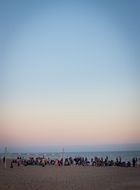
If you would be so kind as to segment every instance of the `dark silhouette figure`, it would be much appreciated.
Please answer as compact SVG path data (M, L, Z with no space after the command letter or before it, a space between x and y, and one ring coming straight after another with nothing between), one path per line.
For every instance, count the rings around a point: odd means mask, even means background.
M13 160L10 165L10 168L13 168Z
M4 156L3 158L3 162L4 164L6 160Z
M133 167L137 166L136 165L136 159L134 157L132 160Z

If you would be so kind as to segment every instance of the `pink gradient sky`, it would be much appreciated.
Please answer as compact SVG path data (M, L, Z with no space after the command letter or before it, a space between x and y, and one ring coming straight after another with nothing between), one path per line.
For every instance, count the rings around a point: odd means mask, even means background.
M126 106L120 105L116 102L113 106L113 108L111 104L107 104L107 109L102 105L100 105L95 102L88 104L80 103L69 104L65 105L61 102L54 104L47 103L45 104L30 103L30 107L26 101L26 103L12 104L6 108L5 105L5 111L2 118L1 123L0 143L3 145L12 146L18 145L19 146L33 146L58 145L62 146L71 145L77 145L112 144L127 144L140 143L140 130L138 125L138 121L135 116L132 109L131 111L126 109Z
M140 11L140 3L134 3L130 1L98 1L95 0L91 1L57 1L43 1L42 4L37 1L25 1L2 3L0 22L1 26L0 35L0 47L2 54L0 58L0 145L5 146L37 146L58 145L62 146L71 145L118 144L127 144L140 143L140 111L139 107L140 87L139 83L140 63L139 51L140 47L139 39L140 33L139 19Z

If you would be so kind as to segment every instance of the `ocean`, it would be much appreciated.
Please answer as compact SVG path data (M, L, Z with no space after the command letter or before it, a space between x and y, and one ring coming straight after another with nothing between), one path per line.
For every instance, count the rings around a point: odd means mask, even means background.
M107 155L109 159L116 160L117 157L121 157L122 159L122 161L132 161L132 158L135 157L139 159L140 159L140 151L110 151L106 152L64 152L64 156L65 158L70 157L79 157L77 156L83 157L87 157L90 161L90 159L96 157L94 156L101 157L105 158ZM6 157L9 158L13 159L18 157L19 156L26 158L33 157L43 157L43 156L47 158L56 159L58 158L59 160L62 156L62 153L60 152L48 152L32 153L9 153L11 152L7 153ZM4 155L4 153L0 153L0 154L1 159Z

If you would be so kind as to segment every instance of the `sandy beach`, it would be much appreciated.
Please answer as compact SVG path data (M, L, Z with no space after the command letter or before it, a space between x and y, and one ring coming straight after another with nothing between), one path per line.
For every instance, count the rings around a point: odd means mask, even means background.
M32 189L37 190L140 190L140 167L133 168L107 167L95 167L89 166L85 167L81 166L65 166L61 167L57 166L47 166L43 167L39 166L26 166L28 167L22 166L18 167L17 165L14 165L14 168L10 168L9 162L6 169L5 169L1 161L0 166L0 190L18 190L16 189L24 190L28 190Z

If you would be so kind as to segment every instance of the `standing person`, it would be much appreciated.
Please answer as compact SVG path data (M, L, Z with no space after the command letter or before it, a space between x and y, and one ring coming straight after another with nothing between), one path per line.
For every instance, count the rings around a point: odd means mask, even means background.
M3 158L3 164L5 164L5 155Z
M11 161L10 168L13 168L13 161Z
M133 167L137 166L136 165L136 159L134 157L132 160Z

